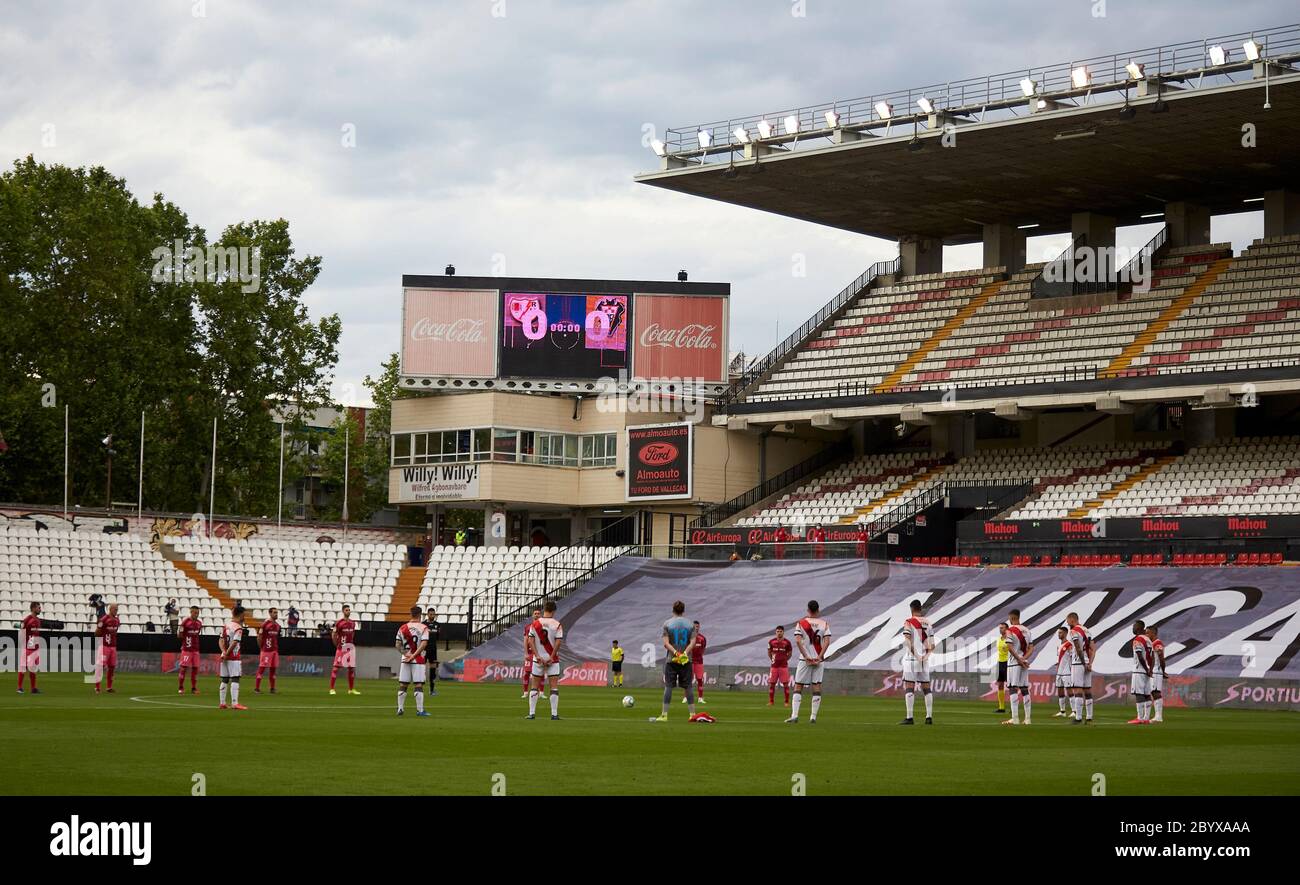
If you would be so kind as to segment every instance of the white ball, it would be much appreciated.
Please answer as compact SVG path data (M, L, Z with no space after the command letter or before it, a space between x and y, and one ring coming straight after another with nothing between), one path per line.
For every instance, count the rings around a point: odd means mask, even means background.
M622 703L625 708L630 708L634 706L635 702L635 698L631 695L627 695L622 698Z

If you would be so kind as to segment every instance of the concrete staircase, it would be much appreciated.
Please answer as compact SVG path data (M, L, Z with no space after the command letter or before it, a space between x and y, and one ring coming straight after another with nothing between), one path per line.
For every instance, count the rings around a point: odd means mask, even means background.
M1232 257L1224 257L1215 261L1167 307L1104 369L1098 374L1103 378L1115 377L1130 367L1133 360L1144 352L1149 345L1155 341L1159 334L1170 326L1232 263Z
M874 393L890 392L897 385L960 327L1006 285L1007 280L996 280L985 285L982 290L970 299L958 312L936 331L916 350L878 384L873 389Z
M191 562L180 556L170 544L160 545L160 554L180 571L192 580L220 605L228 611L233 609L236 601L204 572ZM260 628L263 619L254 617L251 608L246 615L245 626L255 629Z
M1116 484L1098 495L1096 499L1085 502L1083 506L1070 511L1069 518L1085 518L1102 505L1151 476L1157 473L1169 464L1177 460L1177 455L1165 455L1157 458L1152 464L1147 465L1126 479Z
M410 619L409 609L417 604L427 569L423 567L407 567L403 568L399 574L395 588L385 620L392 622L404 622Z

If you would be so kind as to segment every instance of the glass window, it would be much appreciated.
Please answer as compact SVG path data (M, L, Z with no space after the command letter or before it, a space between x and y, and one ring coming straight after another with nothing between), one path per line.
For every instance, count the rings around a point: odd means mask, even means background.
M517 460L518 440L517 431L498 428L493 428L492 432L493 438L493 461L513 462Z
M611 467L616 465L617 433L591 435L583 437L583 456L582 463L584 467Z
M393 443L393 465L409 465L411 462L411 434L397 434L392 437Z
M564 437L564 462L565 466L575 467L579 466L578 451L578 444L579 436L572 434L566 434Z
M482 428L472 431L473 439L473 460L480 461L490 459L492 430L488 428Z
M428 462L428 443L430 434L424 433L413 434L413 463L418 464L423 464Z
M441 439L441 446L440 450L442 455L441 461L449 461L453 460L456 452L456 431L444 431L440 433Z

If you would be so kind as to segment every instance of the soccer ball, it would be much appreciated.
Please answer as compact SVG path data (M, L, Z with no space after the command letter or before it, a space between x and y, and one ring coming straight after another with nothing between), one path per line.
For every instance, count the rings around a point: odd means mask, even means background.
M635 703L635 699L632 695L627 695L622 698L622 703L625 708L632 708Z

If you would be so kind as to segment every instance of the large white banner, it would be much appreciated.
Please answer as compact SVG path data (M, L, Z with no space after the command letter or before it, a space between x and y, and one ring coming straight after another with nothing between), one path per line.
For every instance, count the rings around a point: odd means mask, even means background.
M412 503L479 499L479 483L481 464L451 464L418 466L394 468L399 472L396 503Z

